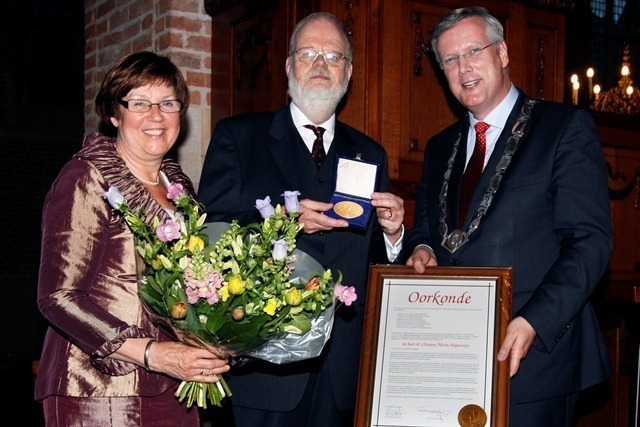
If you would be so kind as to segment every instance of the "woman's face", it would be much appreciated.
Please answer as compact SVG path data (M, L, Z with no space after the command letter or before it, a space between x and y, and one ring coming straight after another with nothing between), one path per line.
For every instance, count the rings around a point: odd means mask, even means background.
M151 110L143 113L130 111L123 106L119 106L117 117L111 118L111 122L117 129L117 141L120 149L126 151L127 155L134 158L140 162L162 159L175 143L178 137L180 129L180 112L164 112L160 110L158 105L152 105ZM132 89L124 98L123 101L141 100L150 102L154 104L169 100L176 100L175 88L167 85L148 85Z

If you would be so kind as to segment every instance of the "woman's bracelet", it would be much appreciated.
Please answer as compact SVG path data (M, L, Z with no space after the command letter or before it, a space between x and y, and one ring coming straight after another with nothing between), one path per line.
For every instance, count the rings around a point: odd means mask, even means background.
M149 361L149 354L151 346L157 340L153 339L150 339L146 345L146 347L144 353L144 365L146 370L150 372Z

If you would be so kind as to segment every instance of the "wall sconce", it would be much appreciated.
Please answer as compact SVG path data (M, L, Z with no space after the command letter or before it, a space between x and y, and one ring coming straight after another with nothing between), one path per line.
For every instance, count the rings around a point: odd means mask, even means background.
M633 87L633 81L630 77L629 46L630 45L626 44L623 51L621 73L621 77L618 82L618 86L606 91L602 92L600 86L596 85L589 93L590 109L597 111L609 112L619 114L635 115L640 113L640 92ZM593 74L588 71L589 81L591 86ZM593 103L591 101L593 94Z

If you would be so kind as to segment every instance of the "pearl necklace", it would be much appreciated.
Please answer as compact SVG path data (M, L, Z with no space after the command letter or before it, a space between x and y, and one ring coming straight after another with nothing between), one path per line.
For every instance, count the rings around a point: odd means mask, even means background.
M125 164L125 165L132 175L141 182L148 185L153 186L155 186L159 184L160 175L159 170L155 182L143 179L133 172L133 170L129 167L124 159L120 150L116 143L115 147L117 152L118 152L119 156Z
M526 125L535 104L540 101L536 100L527 99L518 118L511 135L506 143L505 150L496 167L494 174L490 179L488 187L481 203L478 208L476 217L472 220L466 231L456 229L449 233L446 220L448 203L447 201L449 181L457 154L462 134L458 134L457 139L454 145L451 156L448 161L448 166L445 173L440 193L439 202L440 218L439 216L440 229L440 233L442 237L441 245L448 251L453 254L455 252L468 241L470 235L478 228L483 217L486 213L500 185L503 175L510 164L513 157L520 143L520 139L524 136Z
M143 179L137 175L129 168L129 170L133 176L143 183L148 185L155 186L159 184L160 173L158 173L155 182Z

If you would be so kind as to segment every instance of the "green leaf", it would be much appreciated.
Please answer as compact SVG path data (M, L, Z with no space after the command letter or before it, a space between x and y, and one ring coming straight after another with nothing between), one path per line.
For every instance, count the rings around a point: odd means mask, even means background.
M296 332L300 335L303 335L310 330L311 326L311 320L307 314L301 313L302 314L292 315L289 317L292 319L285 328L285 332L293 332L293 329L296 329L300 332ZM291 330L286 329L290 328Z
M142 287L139 291L139 295L152 309L156 313L162 316L166 317L169 315L165 305L162 299L156 296L146 292L149 288L142 289Z
M266 322L269 318L267 314L250 318L251 320L246 320L239 322L227 322L220 327L217 334L221 341L233 344L237 349L241 350L250 349L262 344L263 340L259 337L259 333Z

